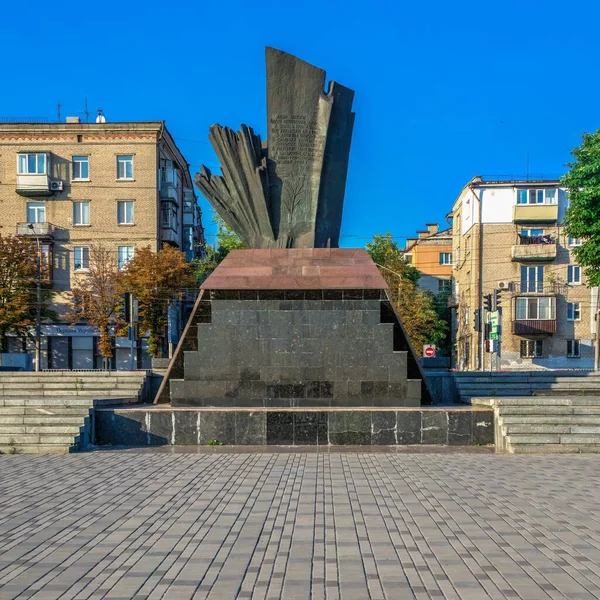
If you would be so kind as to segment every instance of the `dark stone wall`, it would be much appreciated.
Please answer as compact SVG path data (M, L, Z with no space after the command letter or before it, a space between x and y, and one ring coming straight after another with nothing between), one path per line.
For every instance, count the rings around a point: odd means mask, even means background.
M395 349L394 339L398 337L394 322L382 322L382 308L386 300L385 292L379 290L251 291L211 291L211 323L197 323L197 346L184 352L182 379L170 381L172 406L223 407L416 407L421 403L421 378L407 378L407 349Z
M213 440L228 445L485 445L494 444L494 414L492 410L472 409L346 410L233 410L137 409L100 409L95 411L96 445L110 444L119 446L176 445L206 445Z

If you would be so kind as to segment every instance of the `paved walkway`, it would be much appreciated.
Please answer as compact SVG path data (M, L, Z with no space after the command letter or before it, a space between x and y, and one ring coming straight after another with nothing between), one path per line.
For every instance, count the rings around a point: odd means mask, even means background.
M483 454L299 454L186 454L105 452L67 456L0 456L0 598L77 599L205 598L224 600L239 598L274 599L456 599L516 598L538 600L551 598L600 599L600 458L592 456L514 456Z

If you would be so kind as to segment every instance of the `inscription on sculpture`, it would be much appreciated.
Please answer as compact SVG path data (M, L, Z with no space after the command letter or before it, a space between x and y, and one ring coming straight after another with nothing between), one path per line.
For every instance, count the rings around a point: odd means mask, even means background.
M269 139L274 140L272 158L279 165L294 165L300 163L309 163L315 160L321 160L325 148L326 136L321 133L316 123L309 121L306 115L277 115L269 119Z
M217 211L250 248L338 247L343 201L354 116L351 111L354 92L332 81L325 93L325 72L287 53L271 48L266 48L267 76L267 127L268 139L266 145L250 127L242 125L239 132L217 125L211 126L209 138L222 164L222 176L214 176L205 166L195 179L198 187Z

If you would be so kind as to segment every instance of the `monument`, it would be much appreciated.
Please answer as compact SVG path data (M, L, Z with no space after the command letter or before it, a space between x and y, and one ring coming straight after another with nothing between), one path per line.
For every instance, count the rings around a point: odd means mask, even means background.
M217 125L210 128L210 138L223 167L220 177L203 168L196 183L226 222L237 232L249 249L232 251L206 280L155 401L171 404L176 424L178 411L192 410L190 425L177 427L176 439L218 440L228 444L369 444L424 443L432 426L418 413L405 412L432 401L418 361L388 295L387 284L365 249L338 248L343 199L354 115L351 111L353 92L333 82L324 94L325 72L281 51L267 47L268 138L265 143L245 124L239 133Z
M240 132L218 125L211 126L209 138L221 164L222 176L214 175L204 166L196 178L196 184L215 209L249 248L338 247L354 115L352 111L353 91L332 81L324 93L326 72L282 51L266 47L267 94L267 139L264 143L251 127L242 124Z

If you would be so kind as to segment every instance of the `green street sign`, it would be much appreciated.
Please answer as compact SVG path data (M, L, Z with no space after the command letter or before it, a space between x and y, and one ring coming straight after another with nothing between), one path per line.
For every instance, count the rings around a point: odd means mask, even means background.
M500 325L499 320L499 311L495 311L490 314L489 318L490 328L490 340L495 340L495 341L499 340L499 329Z
M497 331L496 332L492 332L490 335L490 339L495 341L499 340L499 335Z

